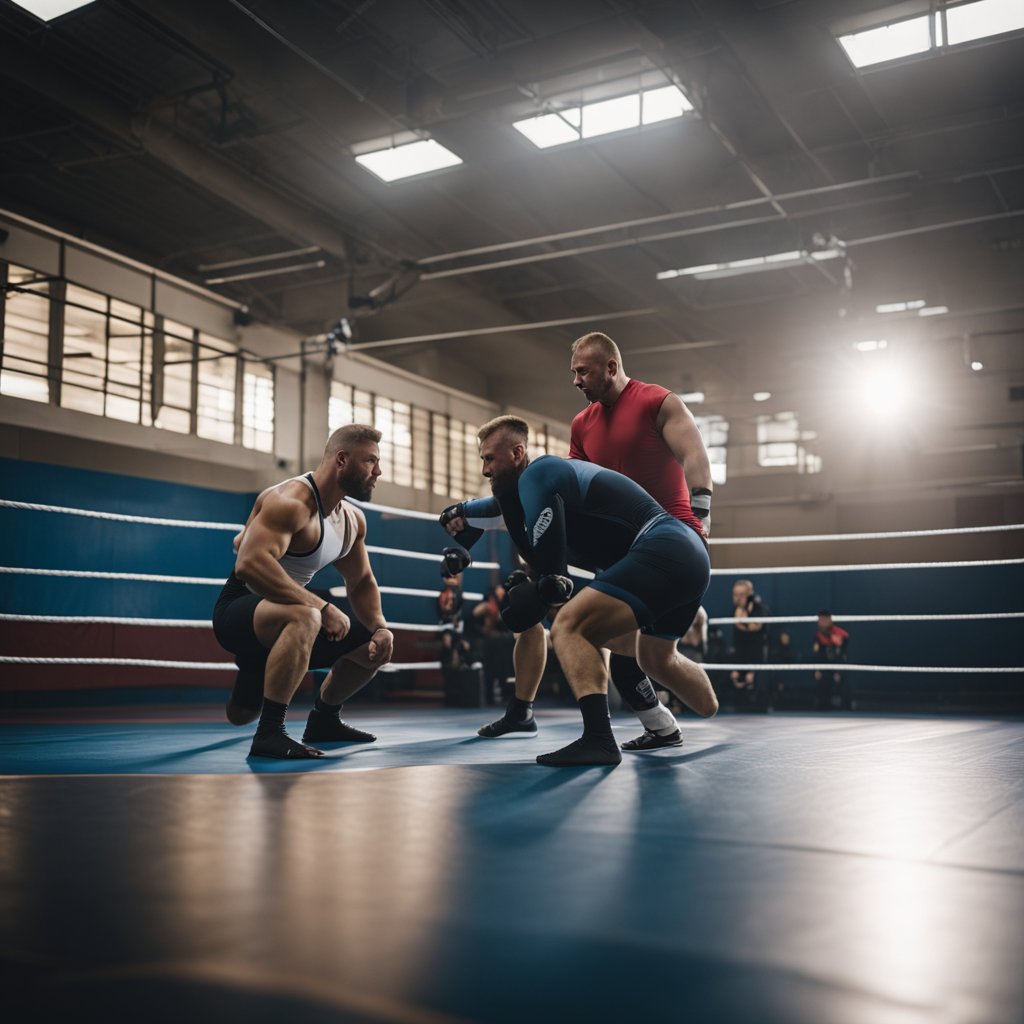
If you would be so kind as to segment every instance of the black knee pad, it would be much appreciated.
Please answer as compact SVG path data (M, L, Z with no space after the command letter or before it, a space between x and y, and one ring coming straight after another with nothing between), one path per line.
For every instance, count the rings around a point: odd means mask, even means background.
M611 658L611 681L626 704L635 711L653 708L658 704L658 699L651 684L635 659L612 653Z

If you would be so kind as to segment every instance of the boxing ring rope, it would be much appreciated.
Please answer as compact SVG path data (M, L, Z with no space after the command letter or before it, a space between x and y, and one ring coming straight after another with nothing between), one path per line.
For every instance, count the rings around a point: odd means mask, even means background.
M762 664L704 663L707 669L727 671L822 671L963 674L1024 673L1023 667L905 666L862 665L837 662ZM1022 523L974 527L844 534L727 538L710 538L711 545L857 541L981 534L1023 530ZM1024 558L969 560L712 569L712 575L746 576L750 575L835 572L1023 565ZM239 532L244 524L172 519L0 499L0 508L71 515L144 525ZM223 586L223 578L175 576L156 574L47 569L0 566L0 574L66 577L213 586ZM77 665L105 665L233 671L235 662L191 662L120 658L36 658L0 655L0 664ZM24 615L0 613L0 621L75 624L99 624L193 628L212 628L209 620L172 620L113 617ZM900 615L832 615L835 622L869 622L950 621L1024 618L1024 612ZM367 545L368 553L437 562L438 554ZM436 514L374 504L364 506L374 512L436 522ZM436 590L380 586L381 594L437 598ZM814 623L817 616L775 616L743 620L750 623ZM415 632L441 632L444 625L391 623L391 629ZM386 665L382 671L440 668L440 662L414 662ZM474 569L500 569L496 562L473 562ZM711 618L709 625L735 624L734 618ZM345 596L345 586L334 586L328 591L335 596ZM570 567L575 575L592 579L594 573ZM464 592L464 597L478 601L485 595L477 592Z

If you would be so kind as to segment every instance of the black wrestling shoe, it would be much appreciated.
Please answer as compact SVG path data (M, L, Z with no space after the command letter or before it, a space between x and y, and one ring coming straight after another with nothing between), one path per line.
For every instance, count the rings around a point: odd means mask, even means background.
M334 715L322 713L314 708L309 715L305 731L303 735L303 742L350 742L365 743L374 742L377 736L357 729L347 724Z
M254 737L248 757L263 757L283 759L313 759L323 757L324 752L310 746L296 742L283 732L276 732L263 735L258 734Z
M496 738L507 734L536 735L538 730L535 718L531 716L528 720L519 722L503 717L478 729L478 735L487 738Z
M674 746L682 746L681 730L677 729L664 736L647 729L641 736L621 744L621 749L627 751L645 751Z
M584 735L572 743L561 749L551 753L540 755L536 758L538 764L557 767L590 766L613 766L621 763L622 757L618 747L612 736L596 738Z

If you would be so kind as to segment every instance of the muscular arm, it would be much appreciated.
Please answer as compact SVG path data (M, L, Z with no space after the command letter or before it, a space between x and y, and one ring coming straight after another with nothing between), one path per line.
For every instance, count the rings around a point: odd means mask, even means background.
M358 620L371 632L388 626L382 611L379 588L371 567L365 544L366 526L365 519L360 512L360 523L358 535L349 553L335 561L335 565L345 581L347 597Z
M299 604L318 608L324 603L317 596L292 580L280 565L279 560L287 551L294 535L308 524L311 514L307 505L299 498L282 494L277 491L269 491L264 495L259 508L248 523L238 545L235 574L260 595L268 600L282 604Z
M675 458L683 468L687 484L691 492L699 488L713 489L710 462L705 444L693 416L677 395L668 394L659 409L656 425L663 439Z

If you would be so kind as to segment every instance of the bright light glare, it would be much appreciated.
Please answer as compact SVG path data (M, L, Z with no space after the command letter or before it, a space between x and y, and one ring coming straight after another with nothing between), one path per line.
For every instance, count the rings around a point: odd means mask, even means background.
M578 128L572 126L579 124L580 114L578 107L561 112L542 115L514 122L513 127L539 148L547 148L579 140L580 136Z
M979 0L979 2L950 7L946 9L947 45L955 45L977 39L1018 30L1024 29L1024 4L1019 0Z
M864 374L861 384L860 400L868 411L878 418L889 419L897 417L906 411L910 397L910 388L908 379L899 367L892 365L875 367Z
M876 305L876 313L883 313L904 312L910 310L923 308L926 304L925 300L921 299L910 300Z
M976 360L971 362L971 369L976 372L982 370L984 367L982 362Z
M389 182L403 178L426 173L462 163L462 159L432 139L428 139L400 146L355 156L355 161L384 181Z
M754 401L759 402L768 401L771 397L771 392L765 391L760 391L754 393L752 397Z
M684 403L693 404L702 404L705 400L705 393L702 391L692 391L694 392L681 393L679 396Z
M871 339L853 343L854 349L861 352L865 352L883 350L887 348L887 339Z
M72 11L89 4L93 0L14 0L14 3L44 21L50 21Z
M924 52L930 49L931 43L927 14L890 25L886 25L839 37L839 41L855 67L859 68Z
M647 91L642 94L642 124L650 124L677 117L688 111L693 109L685 95L674 84L661 88Z
M588 138L636 127L640 122L640 102L639 93L586 105L582 109L582 136Z
M797 250L713 264L707 264L658 272L655 278L659 280L667 280L683 276L689 276L699 280L709 280L768 270L776 270L809 264L811 260L820 261L841 257L842 253L837 248L813 251Z
M943 305L920 308L917 315L923 317L942 315L949 313L949 308Z

